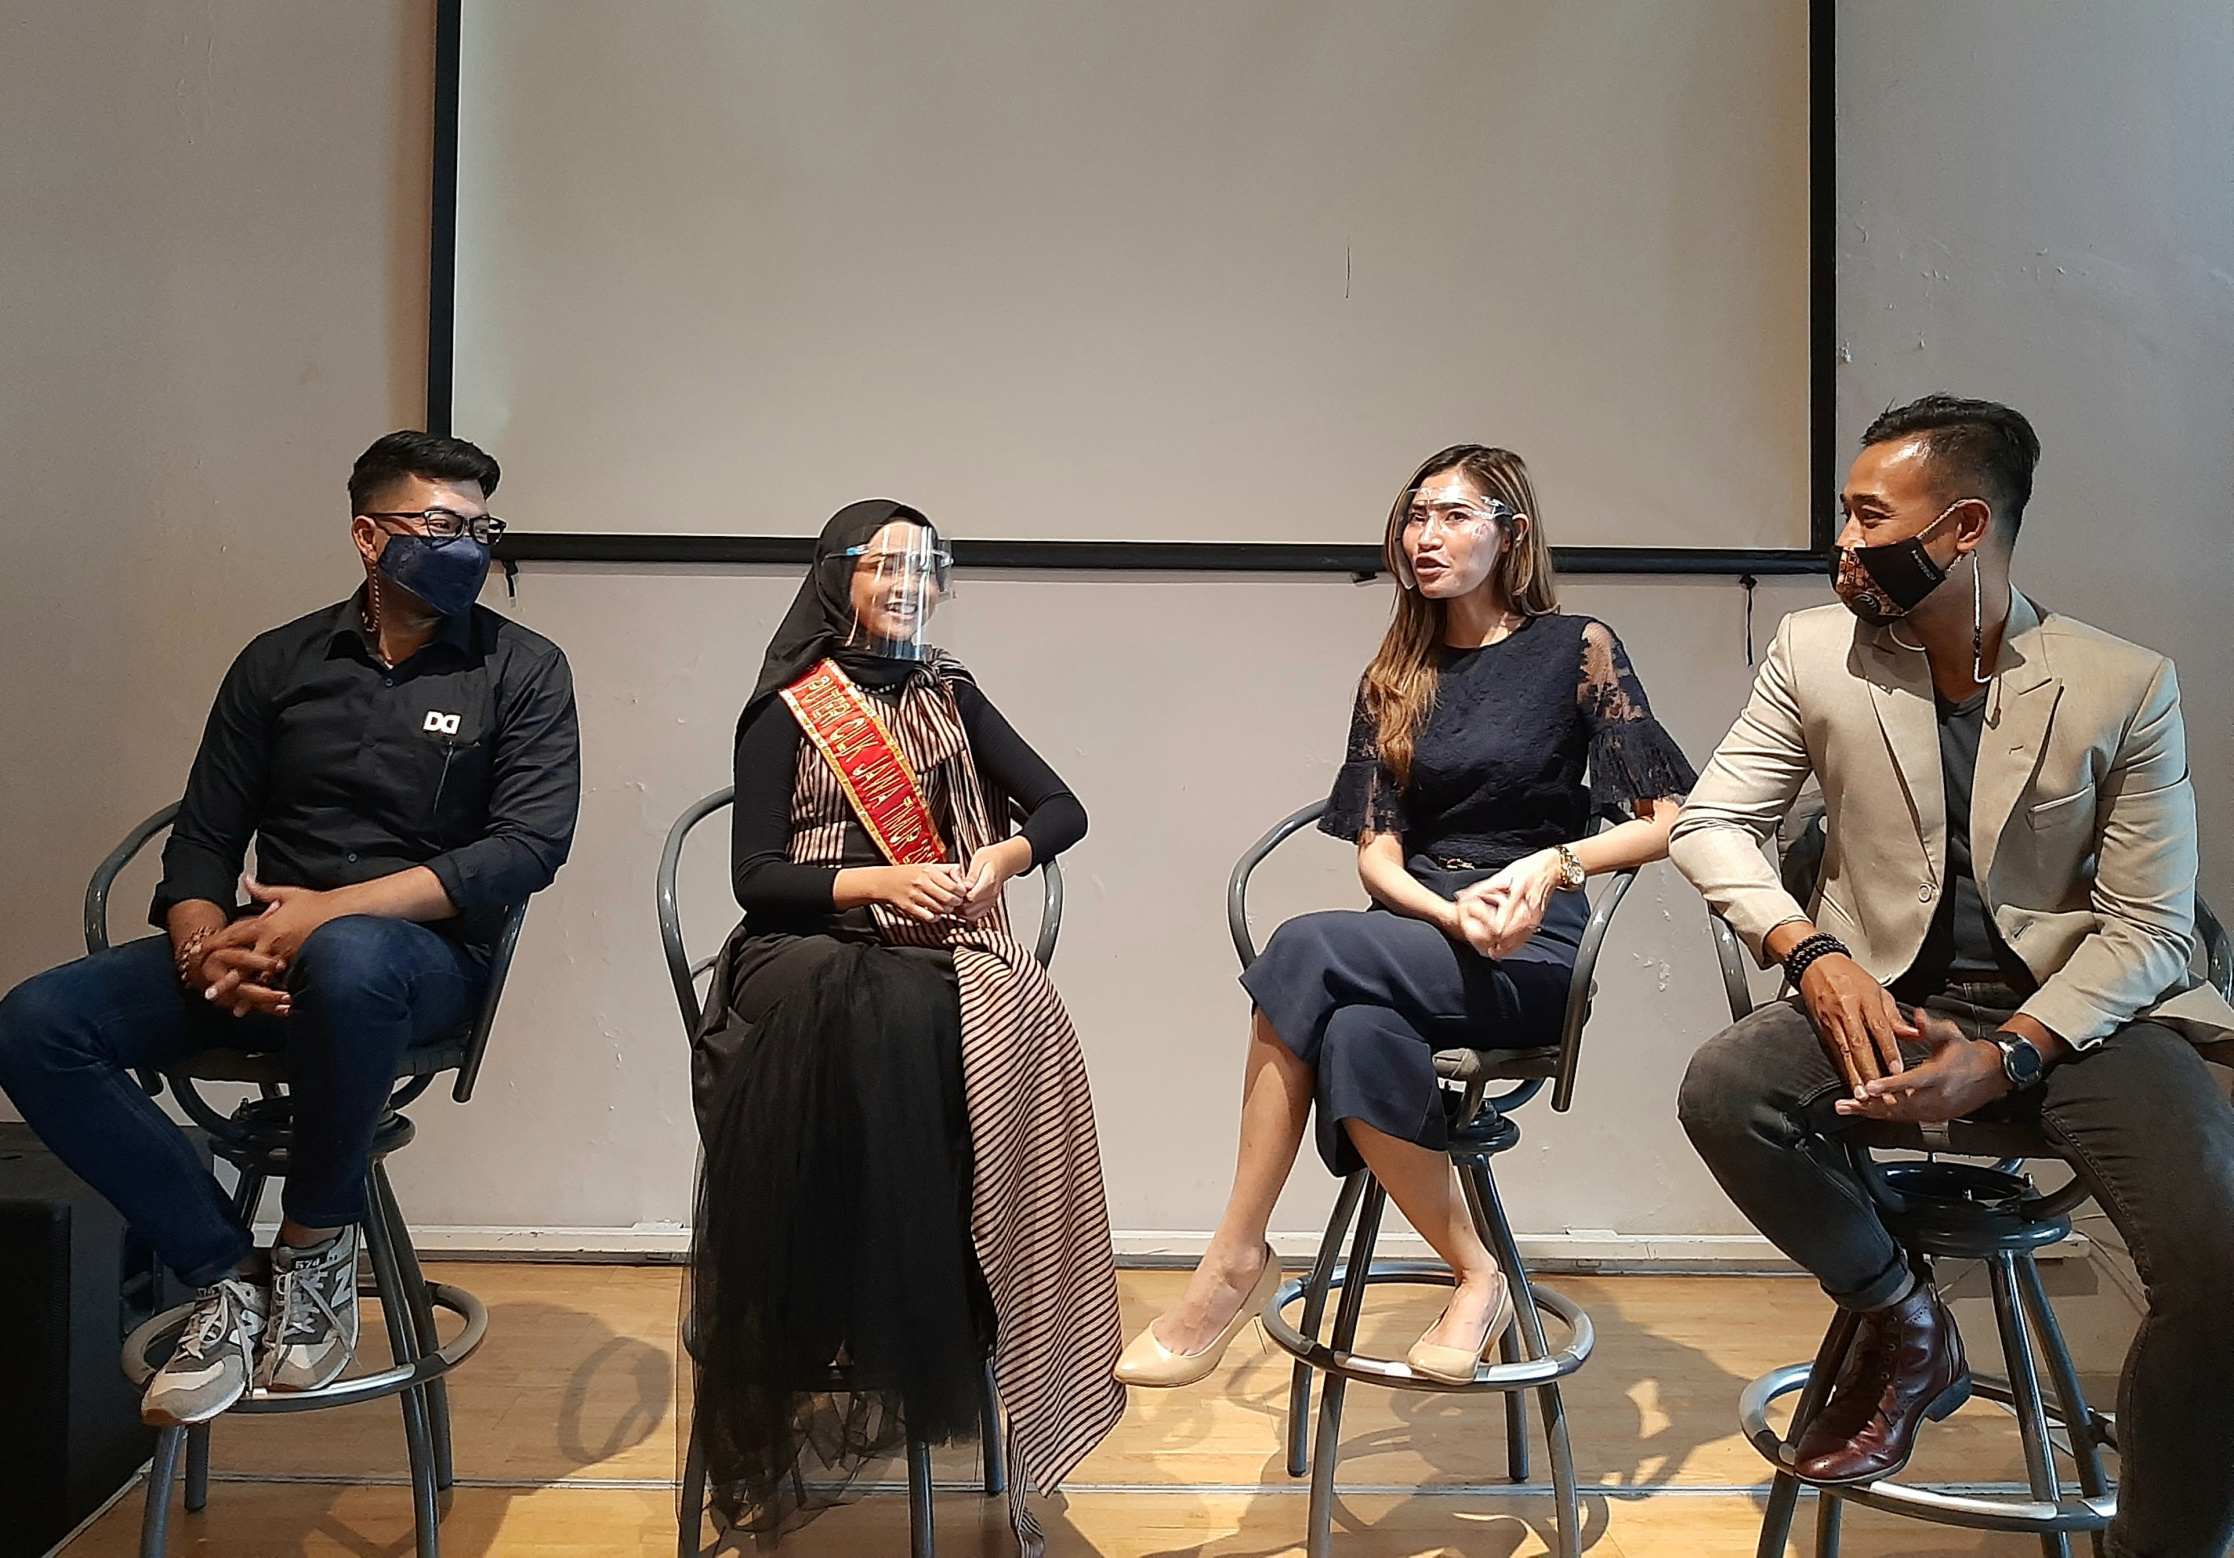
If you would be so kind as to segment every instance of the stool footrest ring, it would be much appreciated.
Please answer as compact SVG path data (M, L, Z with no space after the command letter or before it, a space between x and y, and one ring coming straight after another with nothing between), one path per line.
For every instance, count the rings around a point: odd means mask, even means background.
M1284 1309L1304 1297L1305 1279L1284 1281L1260 1316L1267 1335L1284 1351L1310 1367L1338 1377L1390 1387L1441 1392L1498 1392L1538 1388L1575 1374L1588 1359L1594 1346L1594 1330L1588 1314L1576 1303L1556 1291L1531 1282L1528 1287L1538 1307L1564 1324L1570 1335L1566 1345L1546 1358L1478 1365L1474 1382L1457 1386L1415 1374L1401 1359L1381 1359L1353 1352L1339 1353L1329 1343L1304 1336L1285 1316ZM1396 1282L1452 1286L1455 1278L1441 1263L1414 1261L1375 1262L1368 1267L1366 1283ZM1348 1262L1336 1265L1328 1285L1330 1292L1348 1282Z
M427 1283L430 1304L460 1317L465 1322L458 1335L411 1365L396 1365L370 1374L349 1375L317 1390L280 1392L253 1389L228 1411L254 1414L308 1411L354 1404L390 1396L440 1378L476 1351L485 1337L488 1318L484 1304L470 1292L446 1283ZM150 1318L126 1337L122 1352L123 1371L134 1387L143 1387L170 1352L195 1305L189 1302ZM368 1287L360 1297L378 1297Z
M1961 1528L2018 1533L2090 1532L2105 1529L2117 1513L2115 1490L2094 1499L2073 1494L2049 1501L2026 1496L1999 1496L1938 1490L1881 1479L1870 1483L1818 1488L1821 1494L1881 1511ZM1784 1439L1767 1422L1768 1407L1778 1398L1805 1388L1813 1365L1801 1362L1775 1370L1752 1381L1740 1397L1741 1428L1758 1452L1780 1472L1793 1476ZM1978 1394L2007 1403L2010 1393L2004 1382L1974 1375ZM2046 1408L2051 1422L2062 1426L2061 1418L2052 1404Z

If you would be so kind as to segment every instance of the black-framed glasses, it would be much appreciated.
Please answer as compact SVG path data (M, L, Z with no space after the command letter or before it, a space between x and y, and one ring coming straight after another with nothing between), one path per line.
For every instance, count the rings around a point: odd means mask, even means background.
M506 522L491 515L466 516L440 507L414 512L368 511L364 518L419 521L427 538L439 541L453 540L468 535L481 545L490 545L502 537L507 528Z

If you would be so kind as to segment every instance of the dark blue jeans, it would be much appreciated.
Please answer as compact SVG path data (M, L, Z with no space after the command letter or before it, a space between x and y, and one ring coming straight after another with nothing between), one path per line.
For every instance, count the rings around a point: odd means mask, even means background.
M486 979L477 955L420 924L364 915L329 920L307 938L291 971L292 1016L233 1015L179 990L167 937L142 939L34 976L0 1000L0 1087L55 1155L108 1199L184 1280L201 1287L217 1280L250 1253L253 1244L222 1188L203 1167L178 1127L130 1075L214 1047L287 1054L294 1129L282 1201L286 1216L312 1227L340 1226L362 1218L372 1135L409 1049L441 1041L465 1023Z
M2227 1323L2234 1284L2234 1112L2193 1045L2162 1024L2139 1020L2054 1067L2039 1087L1989 1106L1980 1115L2034 1125L2084 1182L2125 1242L2145 1289L2148 1305L2126 1361L2118 1395L2119 1512L2105 1543L2114 1558L2224 1558L2234 1537L2234 1326ZM1847 1121L1829 1107L1845 1088L1798 1001L1768 1003L1706 1043L1692 1060L1678 1100L1682 1124L1724 1189L1758 1229L1820 1281L1829 1297L1862 1311L1886 1303L1906 1278L1906 1261L1834 1137ZM1935 998L1927 1002L1975 1039L1997 1029L2009 1010Z

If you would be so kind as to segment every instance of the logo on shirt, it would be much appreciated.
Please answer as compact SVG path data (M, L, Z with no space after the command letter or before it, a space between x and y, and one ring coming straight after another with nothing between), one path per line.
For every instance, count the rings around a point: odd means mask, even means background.
M424 716L423 732L447 736L458 734L462 717L456 713L444 713L437 711L430 711Z

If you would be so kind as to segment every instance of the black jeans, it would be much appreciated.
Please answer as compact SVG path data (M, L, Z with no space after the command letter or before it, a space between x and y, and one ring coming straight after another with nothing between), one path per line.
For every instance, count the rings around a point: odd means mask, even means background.
M212 1047L287 1053L294 1132L282 1200L287 1216L315 1228L360 1221L373 1132L407 1050L444 1039L465 1021L487 978L478 956L420 924L359 915L330 920L307 937L292 968L293 1014L286 1018L254 1014L238 1018L179 990L167 937L142 939L34 976L0 1001L0 1086L50 1150L105 1197L184 1280L199 1286L216 1281L249 1253L253 1244L218 1182L204 1170L179 1129L131 1075Z
M2078 1174L2125 1241L2145 1287L2148 1305L2125 1366L2119 1392L2120 1510L2107 1541L2118 1558L2222 1558L2234 1536L2234 1111L2194 1048L2166 1026L2140 1021L2054 1067L2038 1089L1994 1106L1996 1116L2031 1122ZM1680 1092L1681 1123L1726 1192L1755 1225L1846 1308L1871 1309L1889 1301L1905 1279L1904 1259L1832 1137L1847 1123L1830 1107L1846 1089L1799 1003L1785 1000L1763 1007L1701 1047ZM1974 1036L1991 1032L2008 1011L1936 998L1927 1002Z

